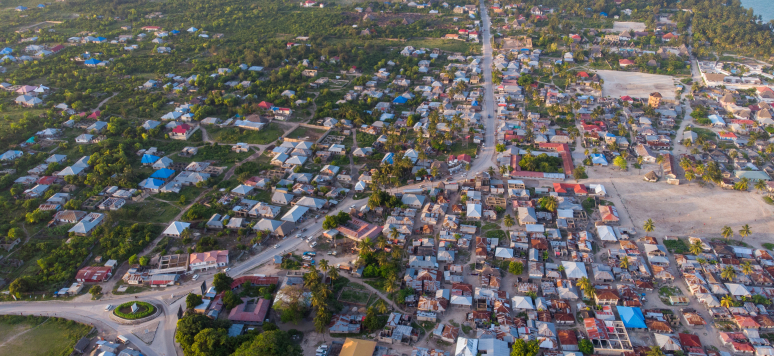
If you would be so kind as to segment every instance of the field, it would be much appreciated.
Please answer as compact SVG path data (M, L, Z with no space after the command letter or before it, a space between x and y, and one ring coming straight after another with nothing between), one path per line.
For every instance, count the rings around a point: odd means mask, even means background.
M646 31L646 24L641 22L613 22L613 29L608 31L615 33L632 30L637 31Z
M303 139L309 141L315 142L327 132L327 130L307 127L303 126L298 126L296 129L289 133L286 137L296 139Z
M770 218L774 208L762 201L761 195L751 192L747 193L713 187L701 187L697 182L687 183L684 179L678 187L664 183L644 184L641 176L650 170L658 170L657 165L645 165L641 170L631 169L627 172L614 171L605 168L587 167L591 182L603 184L607 190L609 198L618 208L622 226L633 227L637 229L639 237L644 233L642 226L647 219L652 219L656 225L652 236L663 236L668 235L719 238L721 230L724 226L730 226L736 234L735 238L739 239L738 232L742 225L749 224L752 234L742 240L750 245L759 246L764 242L770 242L773 236L774 222Z
M605 70L600 70L596 73L604 80L602 96L608 96L616 98L626 95L636 98L648 98L650 93L655 92L660 92L664 100L675 100L675 90L674 79L670 76L630 72L625 72Z
M430 38L425 39L413 39L406 41L406 43L400 45L410 45L417 48L424 47L432 49L433 48L438 48L443 51L458 52L465 53L471 50L474 52L480 52L481 48L480 44L469 43L457 40L449 40Z
M86 335L92 327L59 319L16 317L5 317L0 320L0 356L23 355L33 356L40 355L68 355L77 340Z
M273 142L284 134L283 128L275 123L270 123L259 131L236 128L237 127L221 128L212 128L208 129L208 132L215 141L225 143L237 143L242 142L252 144L267 144Z

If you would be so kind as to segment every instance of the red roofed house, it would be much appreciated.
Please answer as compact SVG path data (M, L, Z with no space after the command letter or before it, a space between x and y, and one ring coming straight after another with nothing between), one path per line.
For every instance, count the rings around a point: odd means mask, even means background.
M760 328L760 324L759 324L752 318L748 316L738 315L734 315L734 320L737 324L740 329L758 329Z
M724 132L722 131L718 133L718 136L721 141L722 140L732 141L738 138L737 137L733 132Z
M584 325L588 337L592 342L595 340L608 340L609 337L604 323L602 320L595 318L585 318L584 321Z
M55 183L60 178L53 176L42 176L37 182L37 184L46 185L51 185Z
M212 268L216 269L219 267L225 267L229 263L228 250L216 250L202 253L191 253L189 257L189 265L192 271L203 270L208 270Z
M76 278L77 282L88 283L98 283L106 281L112 276L112 267L102 266L87 266L78 271Z
M581 184L563 183L553 183L553 187L555 192L561 195L569 195L571 191L576 195L580 196L584 196L588 195L588 191L585 185Z
M559 153L562 159L563 163L563 173L567 175L571 175L573 171L574 167L572 157L572 153L570 149L568 144L560 143L539 143L539 148L557 152Z
M634 62L628 59L620 59L619 61L619 65L624 68L625 68L629 66L634 65Z
M62 44L55 46L50 49L51 52L56 53L60 51L65 48Z
M619 219L617 209L613 206L601 206L600 205L599 210L602 220L606 223L618 223Z
M183 140L187 140L195 130L196 129L192 129L190 125L183 123L185 124L181 124L174 128L170 134L170 138L174 139Z
M337 228L341 234L353 240L360 241L366 238L374 239L383 231L381 226L369 224L368 222L352 217L350 221L343 225L338 227Z
M93 119L98 119L101 113L102 112L98 110L93 112L86 118Z
M242 298L243 303L233 308L229 314L228 319L233 323L238 323L252 325L262 325L267 316L269 309L271 303L267 300L262 298Z
M633 98L629 97L631 96L626 95L621 97L621 100L624 101L632 103L634 102Z
M472 158L468 155L466 154L462 154L458 156L457 155L457 160L460 161L467 163L471 163L472 162Z
M584 78L589 78L589 76L587 72L583 71L582 71L576 74L578 75L576 76Z
M697 347L701 348L702 346L700 339L697 335L696 335L680 333L678 334L681 345L685 348L690 348Z
M271 103L264 101L263 101L258 104L259 109L260 108L266 110L270 110L274 105Z
M667 33L661 38L665 41L671 41L672 39L676 39L678 36L671 33Z

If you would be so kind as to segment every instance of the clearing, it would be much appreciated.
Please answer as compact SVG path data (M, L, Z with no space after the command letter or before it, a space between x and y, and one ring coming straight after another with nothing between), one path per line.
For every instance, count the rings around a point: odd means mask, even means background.
M56 318L43 318L12 316L7 316L0 319L0 356L21 355L35 356L40 355L58 355L63 354L72 349L76 342L90 331L91 327L83 324Z
M636 98L648 98L650 93L655 92L660 92L664 100L672 101L675 100L675 91L674 78L671 76L650 74L634 72L626 72L606 70L596 71L604 81L602 95L617 98L626 95Z
M316 142L329 130L307 127L299 125L297 128L284 137L294 139L299 139L312 142Z
M605 30L611 32L618 33L631 30L638 31L646 31L646 24L641 22L613 22L613 28Z

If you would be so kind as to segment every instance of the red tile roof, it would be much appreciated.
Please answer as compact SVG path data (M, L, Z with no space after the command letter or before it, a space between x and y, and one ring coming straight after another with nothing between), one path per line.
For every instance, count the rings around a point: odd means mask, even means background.
M702 347L702 345L700 339L697 335L678 333L680 334L678 334L681 345L685 347Z
M601 339L605 340L609 338L604 324L602 320L594 318L585 318L584 321L584 325L589 338L592 339Z
M588 194L588 191L585 185L581 184L563 183L553 183L554 191L557 193L567 193L572 190L576 194Z

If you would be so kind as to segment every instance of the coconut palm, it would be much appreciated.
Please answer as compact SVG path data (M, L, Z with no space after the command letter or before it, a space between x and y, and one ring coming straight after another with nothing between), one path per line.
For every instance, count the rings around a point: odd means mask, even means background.
M740 236L743 238L749 236L751 233L750 225L746 224L744 225L743 225L739 232Z
M506 214L504 218L504 225L509 229L514 225L514 221L510 214Z
M336 280L339 276L338 269L336 268L330 268L329 273L328 271L328 276L331 280L332 281Z
M556 211L558 204L556 197L550 196L546 196L539 199L539 204L546 209L550 211Z
M728 265L723 269L721 273L721 277L729 281L733 280L736 276L736 272L734 268L732 266Z
M387 241L385 237L383 235L379 235L377 238L377 242L376 243L377 247L381 250L385 249L387 245ZM394 239L395 239L399 236L397 235L393 235L393 231L391 229L390 233L390 237ZM395 232L397 233L397 229ZM395 229L394 226L393 229Z
M759 193L762 192L767 189L767 185L766 182L760 179L759 179L755 181L754 188L759 191Z
M576 283L579 289L584 290L584 291L590 288L592 288L592 285L587 277L581 277Z
M727 295L721 299L721 306L728 308L732 307L734 304L734 299L729 295Z
M596 289L592 284L590 287L584 290L584 294L590 299L591 299L595 298L596 294Z
M361 240L359 244L359 246L361 254L367 254L371 252L372 251L370 238L366 238L362 240Z
M721 231L721 236L727 240L729 240L734 234L733 230L728 226L724 226Z
M701 241L699 240L697 240L690 244L690 252L694 254L695 255L699 255L703 250L703 245Z
M619 267L623 269L628 269L630 265L630 262L628 256L624 256L620 261L619 263Z
M643 227L646 232L653 232L655 227L654 222L653 223L652 219L648 219L644 224L644 226Z
M746 261L743 265L742 263L742 273L749 276L752 272L752 266L750 261Z
M745 178L747 177L743 178L734 185L734 187L736 190L747 191L749 188L749 182L750 182L749 178Z

